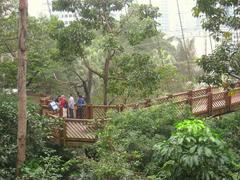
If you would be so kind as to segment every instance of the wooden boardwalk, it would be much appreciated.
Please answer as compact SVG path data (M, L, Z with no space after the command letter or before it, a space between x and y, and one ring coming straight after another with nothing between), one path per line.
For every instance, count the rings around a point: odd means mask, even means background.
M208 88L199 89L170 95L153 99L147 99L141 102L122 105L124 104L108 106L100 105L88 105L84 106L84 119L74 119L64 118L63 132L58 134L62 134L60 138L62 143L65 145L70 143L81 142L95 142L97 139L96 133L95 133L97 129L102 128L106 118L106 114L109 110L113 110L119 112L130 109L134 109L145 108L152 106L171 102L176 104L178 112L182 110L184 106L188 105L194 115L199 116L214 116L232 112L240 108L240 88L235 88L236 93L229 97L229 92L221 89L208 87ZM59 118L59 114L52 115L54 114L49 110L48 105L50 101L46 98L41 99L42 113L44 115L48 115L55 118Z

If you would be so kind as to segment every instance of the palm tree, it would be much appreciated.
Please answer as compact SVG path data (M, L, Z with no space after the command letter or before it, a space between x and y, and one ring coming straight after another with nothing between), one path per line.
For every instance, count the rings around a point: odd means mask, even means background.
M195 42L194 38L192 39L187 39L184 44L183 39L177 38L176 39L178 42L178 44L174 53L174 56L176 61L176 65L179 70L184 74L187 74L188 76L188 80L192 80L192 66L193 60L194 60L196 55Z

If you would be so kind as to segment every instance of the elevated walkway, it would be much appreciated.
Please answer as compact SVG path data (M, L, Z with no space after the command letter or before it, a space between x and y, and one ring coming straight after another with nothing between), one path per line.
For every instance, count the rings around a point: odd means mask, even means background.
M141 102L129 104L109 105L84 105L84 119L75 119L63 118L63 126L62 130L57 130L55 133L55 138L59 140L59 142L65 145L69 146L69 144L84 142L92 143L97 141L96 130L103 128L107 118L107 112L112 111L121 112L125 110L132 109L146 108L152 106L171 102L176 104L177 111L182 112L184 106L188 105L194 115L199 116L214 116L223 114L235 111L240 108L240 88L236 87L235 89L230 92L224 90L220 88L213 88L209 87L207 88L199 89L170 95L153 99L147 99ZM61 118L59 112L52 112L48 106L51 101L49 97L40 99L42 109L41 112L42 115L47 115L53 118Z

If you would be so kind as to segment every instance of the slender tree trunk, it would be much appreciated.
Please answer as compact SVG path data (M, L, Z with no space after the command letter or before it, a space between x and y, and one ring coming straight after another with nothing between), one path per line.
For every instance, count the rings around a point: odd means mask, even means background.
M210 46L211 48L211 54L213 50L213 48L211 36L209 33Z
M74 72L81 81L82 83L83 91L84 89L86 103L89 104L91 103L91 97L92 85L93 73L89 68L88 71L88 75L87 80L84 80L76 71ZM77 88L76 87L76 92L78 92Z
M108 103L108 91L107 93L108 89L107 91L108 87L108 78L104 78L104 82L103 93L104 98L103 103L105 105L109 104Z
M92 86L93 74L89 69L88 74L88 81L87 79L88 83L87 82L88 86L88 93L86 97L86 101L87 99L89 104L91 103L91 98Z
M190 60L189 58L187 49L186 44L184 33L182 22L181 14L180 9L179 2L180 1L176 0L178 13L179 21L182 35L183 43L186 56L187 64L188 75L188 79L190 80L192 79L191 74Z
M205 53L206 56L207 54L207 32L205 31L204 45Z
M104 75L103 79L104 83L103 86L104 84L103 91L103 95L104 99L103 100L103 104L106 105L108 104L108 86L109 76L109 72L110 62L112 58L110 54L106 59L104 69Z
M27 0L19 0L19 17L20 15L19 22L19 54L18 75L18 93L19 97L18 104L18 125L17 142L18 148L17 161L16 166L17 164L17 176L19 176L20 168L24 162L26 157L26 133L27 123L26 102L26 43L25 45L27 30L27 12L28 4Z

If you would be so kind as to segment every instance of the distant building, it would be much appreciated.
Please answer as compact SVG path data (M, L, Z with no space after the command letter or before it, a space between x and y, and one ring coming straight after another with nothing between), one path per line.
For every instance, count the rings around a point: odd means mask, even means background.
M230 30L230 31L232 34L232 41L234 44L238 44L240 39L240 31L238 30L232 30L234 29ZM231 7L227 7L225 8L227 15L232 16L234 16L234 8L233 6ZM223 30L229 31L229 27L223 27Z
M185 39L190 39L194 38L195 40L195 44L197 55L199 56L203 54L207 54L210 53L215 46L215 40L214 42L212 38L211 40L208 33L202 29L201 24L201 20L202 19L193 17L193 13L192 10L193 8L196 4L196 0L178 0L180 9L180 14L182 22L182 26ZM161 30L167 35L165 36L171 37L173 36L182 39L182 33L179 18L179 14L177 6L176 0L151 0L152 5L159 7L159 12L161 13L160 22L160 30ZM136 2L140 3L144 3L146 4L150 2L151 1L141 0L137 0Z
M190 39L195 38L195 45L198 55L206 54L210 53L214 49L216 44L214 40L209 38L209 34L202 29L201 24L201 19L193 17L192 8L196 5L196 0L177 0L179 1L181 20L182 18L182 23L185 39ZM152 5L158 7L161 14L161 16L158 21L159 21L160 25L159 29L166 34L167 37L175 36L181 39L182 37L181 27L179 21L179 17L178 13L176 0L133 0L134 3L144 4L148 4L152 3ZM63 11L52 11L52 0L45 0L44 6L44 10L40 11L45 15L49 16L49 14L57 16L61 20L63 21L66 26L76 19L76 15L74 13ZM237 41L240 36L240 32L238 33L233 33L233 42ZM118 19L121 13L116 13L115 15Z
M70 24L71 22L75 20L76 20L76 14L71 12L63 11L54 11L52 7L52 0L47 0L46 3L46 4L48 7L49 14L53 15L54 16L58 17L59 20L63 21L65 26L71 25Z
M76 20L76 18L75 14L71 12L61 11L54 11L53 10L52 15L57 16L59 20L63 21L65 26L71 25L70 24L71 22L75 20Z
M170 26L169 28L170 23L169 12L170 7L168 6L170 5L169 1L163 0L159 0L159 12L161 13L160 22L160 28L164 33L168 33Z
M201 26L200 19L198 18L193 17L192 13L192 9L195 5L196 4L196 0L178 0L180 9L180 14L182 22L183 31L186 38L190 38L198 36L202 36L203 32L203 30ZM179 14L178 12L176 0L160 0L162 1L166 1L170 4L172 4L168 9L168 13L170 16L171 17L169 30L168 34L174 36L181 38L182 36L181 28L179 18ZM175 2L174 4L172 3L170 3L174 1Z

